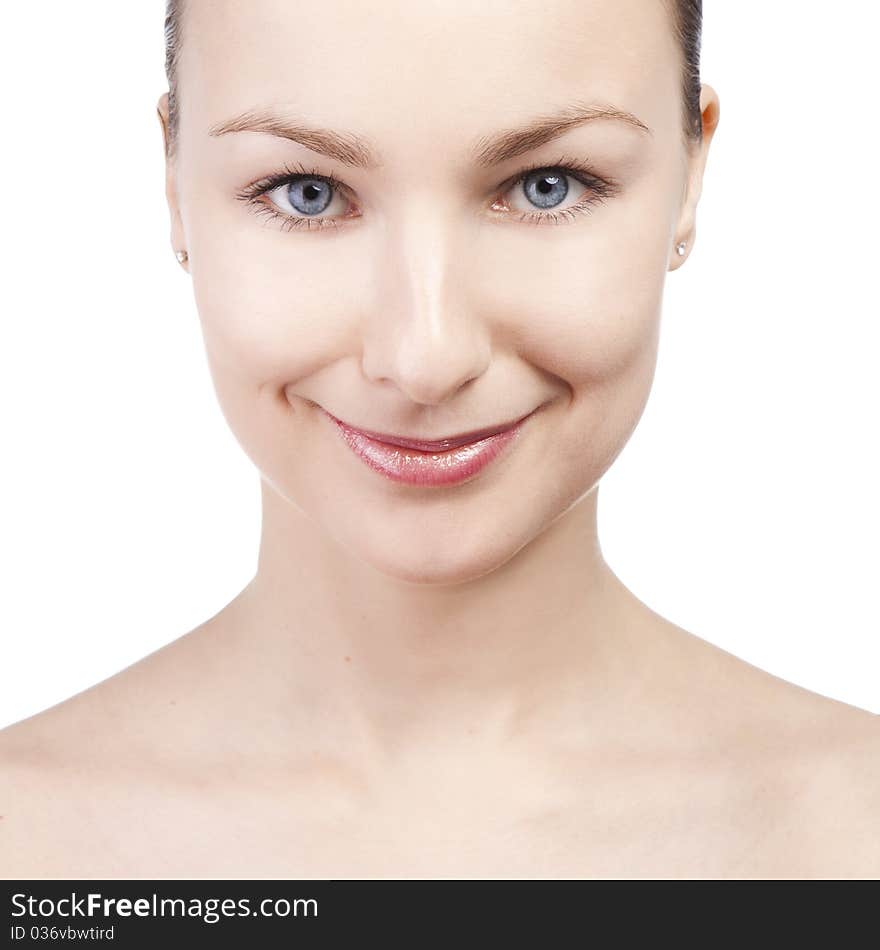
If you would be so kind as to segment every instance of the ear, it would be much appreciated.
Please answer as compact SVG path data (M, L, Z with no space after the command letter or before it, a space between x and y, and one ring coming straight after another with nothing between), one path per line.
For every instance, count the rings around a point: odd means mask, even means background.
M686 186L670 253L668 270L675 270L684 263L693 246L696 233L696 209L701 194L703 178L710 146L720 118L720 102L716 91L706 83L701 86L700 104L702 120L702 141L688 151ZM676 248L681 242L685 242L685 255L678 255Z
M174 252L188 248L178 201L176 156L169 156L169 118L168 93L164 92L160 97L157 104L157 112L162 130L165 160L165 193L170 215L170 243ZM188 262L181 265L188 270Z

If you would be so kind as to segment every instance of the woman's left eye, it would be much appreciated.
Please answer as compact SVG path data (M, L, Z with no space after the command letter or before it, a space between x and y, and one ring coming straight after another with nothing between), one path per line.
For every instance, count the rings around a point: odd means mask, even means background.
M556 223L590 211L593 206L614 195L617 189L616 183L608 179L599 177L586 165L575 159L563 159L551 166L541 165L533 166L518 173L505 194L512 190L518 207L510 207L509 202L494 202L493 209L515 214L517 220L538 223ZM575 191L575 200L564 207L571 199L571 191Z
M493 210L514 215L518 220L536 223L548 222L554 223L591 210L591 206L604 200L615 192L615 184L596 175L590 168L575 160L563 160L552 165L537 165L524 170L503 185L498 197L491 206ZM338 219L360 216L345 211L349 203L346 186L336 179L301 167L298 171L285 166L285 171L253 183L235 197L250 204L256 213L281 221L282 229L338 227ZM337 204L342 206L343 214L322 216ZM577 194L574 203L563 207L573 190ZM512 191L516 207L511 207L507 197ZM260 200L265 195L269 203Z

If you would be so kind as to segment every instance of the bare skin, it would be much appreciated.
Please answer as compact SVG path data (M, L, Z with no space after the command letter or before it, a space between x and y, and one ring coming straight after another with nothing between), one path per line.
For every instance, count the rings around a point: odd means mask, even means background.
M204 625L100 685L0 733L3 812L0 867L5 877L183 878L583 878L598 877L721 878L876 877L880 866L875 829L880 811L880 749L876 716L781 681L668 623L619 590L623 629L614 632L638 652L627 688L609 687L606 696L572 694L555 707L556 718L504 715L438 726L422 747L380 748L366 735L357 746L342 713L334 723L320 703L297 694L298 723L287 722L288 700L275 696L241 702L241 679L260 679L266 658L239 648L249 590ZM354 676L353 662L337 657L339 669Z
M652 384L664 277L684 263L674 246L692 246L703 171L720 112L715 90L702 86L703 143L687 149L681 136L678 51L660 0L454 3L387 2L388 17L340 0L295 9L285 0L196 3L186 13L180 153L166 164L172 247L185 249L217 395L229 425L262 476L263 526L258 569L252 582L216 616L116 676L0 733L0 872L6 877L315 877L877 877L880 862L880 724L877 716L773 677L658 616L621 582L602 557L597 530L598 484L638 423ZM393 483L365 466L344 445L320 408L363 428L435 438L504 421L540 406L511 451L466 484L427 489ZM584 215L536 228L492 204L500 194L517 213L528 210L522 188L506 183L526 165L557 166L562 156L586 159L620 188ZM336 229L285 229L235 199L236 192L288 162L344 181L326 216L358 211ZM385 159L379 169L355 168L268 133L208 131L246 109L281 103L310 122L367 136ZM474 141L577 99L625 108L652 131L604 117L493 168L477 169L467 157ZM570 178L569 209L585 189ZM158 108L167 135L167 97Z

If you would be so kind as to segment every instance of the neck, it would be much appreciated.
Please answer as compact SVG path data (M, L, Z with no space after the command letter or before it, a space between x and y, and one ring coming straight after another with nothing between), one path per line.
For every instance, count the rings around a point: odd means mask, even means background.
M501 566L474 579L446 585L416 584L385 575L349 552L263 483L263 526L257 574L238 600L230 643L232 662L258 705L272 704L272 723L285 717L338 732L336 739L358 749L381 750L384 755L460 741L509 740L546 732L551 720L563 723L584 722L627 700L646 662L634 619L638 602L611 571L601 555L596 528L597 488Z

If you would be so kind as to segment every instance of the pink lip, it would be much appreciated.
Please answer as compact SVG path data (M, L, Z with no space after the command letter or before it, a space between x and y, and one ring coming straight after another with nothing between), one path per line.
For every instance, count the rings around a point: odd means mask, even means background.
M501 454L504 449L515 439L522 425L536 410L531 412L512 423L475 431L446 439L434 441L415 440L358 429L348 425L324 410L331 420L335 422L345 442L368 466L394 481L417 485L446 485L461 482L475 475Z

